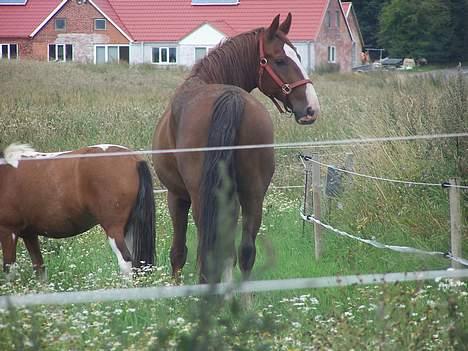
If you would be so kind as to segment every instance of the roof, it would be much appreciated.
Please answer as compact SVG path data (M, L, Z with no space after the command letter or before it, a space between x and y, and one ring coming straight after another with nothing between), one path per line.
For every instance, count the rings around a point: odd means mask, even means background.
M343 2L341 3L344 14L346 18L348 18L350 11L350 10L352 3L350 2Z
M176 42L204 23L209 23L223 31L226 35L231 36L262 26L268 26L278 13L284 18L290 11L293 16L293 24L288 38L298 41L315 40L318 34L321 22L329 0L316 0L312 1L296 0L240 0L239 4L234 6L216 5L195 6L191 4L191 0L169 0L147 1L123 0L108 0L112 6L122 19L136 41L169 41ZM229 26L219 26L220 21L225 22Z
M146 41L177 42L204 24L208 23L226 35L231 36L250 30L256 27L268 26L276 14L280 14L283 20L290 11L293 16L293 23L288 37L294 41L303 41L316 40L327 8L330 0L242 0L236 5L192 5L192 0L87 0L124 35L131 41ZM33 37L47 22L68 0L30 0L24 5L2 5L0 11L0 37ZM348 12L343 7L344 13Z
M2 5L0 8L0 36L3 37L27 38L42 21L46 19L49 14L61 3L61 0L30 0L24 5Z

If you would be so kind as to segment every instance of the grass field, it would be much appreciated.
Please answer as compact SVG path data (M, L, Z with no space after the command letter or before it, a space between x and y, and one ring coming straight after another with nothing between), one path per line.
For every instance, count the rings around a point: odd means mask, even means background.
M257 294L248 310L236 298L229 302L212 299L189 298L149 301L38 307L0 311L0 350L42 349L53 350L303 350L329 349L336 350L393 350L397 349L462 350L468 343L468 288L466 282L440 281L434 282L322 289ZM136 150L149 149L155 124L164 111L174 90L184 79L186 72L177 70L156 70L153 66L69 65L25 62L0 63L0 149L13 142L31 143L37 150L48 152L73 149L86 145L106 143L121 144ZM292 142L387 136L468 132L468 95L466 80L460 77L378 74L326 75L312 76L322 107L321 119L311 127L298 126L291 118L280 116L271 102L256 91L254 93L270 110L275 126L276 142ZM324 253L321 261L315 262L311 225L302 223L299 214L303 199L303 189L269 190L264 207L264 218L257 242L257 258L252 279L273 279L368 273L447 269L451 263L442 258L401 254L377 249L324 231ZM407 245L429 250L448 251L450 226L447 191L438 187L408 186L347 177L342 195L335 199L324 199L324 220L335 227L366 238L374 238L388 244ZM163 193L156 196L158 265L148 274L136 276L131 284L119 275L117 262L101 229L97 227L80 236L69 239L41 241L49 278L44 283L35 279L26 250L20 242L18 250L18 275L11 281L0 273L0 295L61 291L73 291L132 286L163 286L171 284L169 253L172 231ZM319 152L322 162L342 166L348 153L352 153L356 171L376 176L436 183L457 175L466 185L468 181L467 138L373 144L296 150L276 150L277 166L273 186L303 185L303 166L297 159L298 152ZM197 283L194 223L189 224L189 256L182 281L187 284ZM463 256L468 257L468 234L464 220ZM462 195L462 206L466 214L467 192Z

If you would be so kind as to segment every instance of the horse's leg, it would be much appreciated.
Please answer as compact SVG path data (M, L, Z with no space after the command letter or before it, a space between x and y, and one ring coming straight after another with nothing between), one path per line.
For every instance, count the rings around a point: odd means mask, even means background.
M240 196L242 211L242 239L239 248L238 257L239 255L239 264L244 280L248 280L256 257L256 251L255 242L257 234L261 224L262 216L262 209L263 197L259 197L248 195L246 196Z
M11 268L15 265L16 261L16 251L17 237L14 233L2 232L0 234L0 242L2 247L3 257L3 271L8 274Z
M109 228L105 228L106 233L108 237L109 243L113 251L117 258L121 273L126 276L130 276L132 271L132 257L130 252L125 242L124 235L124 223L123 225L115 226Z
M178 284L180 281L180 273L186 261L187 255L186 237L188 218L188 214L191 202L178 196L171 192L168 192L168 205L174 232L170 254L172 269L172 273L173 277Z
M32 262L32 265L37 277L45 281L47 277L42 255L40 251L40 247L39 240L37 235L33 235L29 236L22 237L28 251Z

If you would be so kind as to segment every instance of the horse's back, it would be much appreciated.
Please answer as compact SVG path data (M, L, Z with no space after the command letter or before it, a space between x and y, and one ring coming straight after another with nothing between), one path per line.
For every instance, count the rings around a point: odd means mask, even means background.
M72 158L33 159L20 161L17 168L7 165L0 166L2 178L0 185L0 205L2 209L0 216L0 224L14 232L27 234L31 233L54 237L66 237L84 232L104 220L109 223L116 219L126 222L132 206L129 202L135 201L139 182L136 164L140 159L134 156L110 157L74 157L72 155L129 151L125 148L107 145L103 147L87 147L65 153Z
M235 86L218 84L208 84L188 89L181 89L174 98L170 108L161 119L155 132L153 140L153 148L157 149L174 148L195 148L208 146L208 136L213 117L213 107L218 98L228 91L241 97L244 105L235 145L269 144L273 143L273 125L268 111L255 97L244 90ZM170 190L180 195L191 196L193 201L201 180L205 152L189 152L169 155L153 155L153 162L157 173L162 182ZM273 148L259 148L258 149L242 150L236 151L237 169L241 178L256 175L252 183L258 182L260 188L267 188L274 169Z

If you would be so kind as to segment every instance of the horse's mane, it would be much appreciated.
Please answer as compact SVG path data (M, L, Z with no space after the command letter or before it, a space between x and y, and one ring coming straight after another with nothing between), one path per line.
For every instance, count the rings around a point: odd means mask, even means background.
M30 146L31 145L25 144L13 143L8 146L4 149L2 153L6 163L16 167L18 166L18 163L22 156L33 156L37 153L35 149Z
M234 37L227 39L219 44L213 49L202 59L194 65L188 78L197 77L208 83L221 83L239 86L245 89L252 89L256 86L257 66L252 64L258 57L257 37L258 33L261 29L260 28L240 34Z

